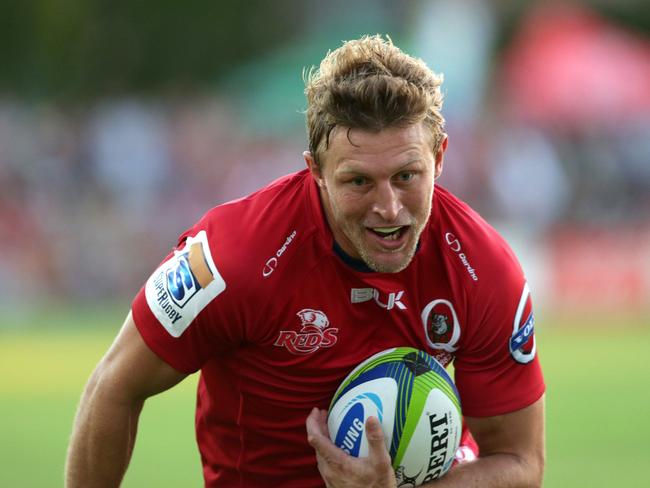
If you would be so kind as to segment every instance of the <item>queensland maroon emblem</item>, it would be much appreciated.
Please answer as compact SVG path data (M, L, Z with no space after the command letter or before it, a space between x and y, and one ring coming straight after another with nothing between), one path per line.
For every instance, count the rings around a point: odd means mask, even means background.
M444 350L448 352L453 352L457 349L456 344L459 340L461 331L456 313L450 301L443 299L436 299L429 303L423 310L421 316L423 323L427 341L431 348Z
M452 328L450 324L450 319L446 314L432 312L429 316L428 331L428 335L434 343L448 343L451 338Z

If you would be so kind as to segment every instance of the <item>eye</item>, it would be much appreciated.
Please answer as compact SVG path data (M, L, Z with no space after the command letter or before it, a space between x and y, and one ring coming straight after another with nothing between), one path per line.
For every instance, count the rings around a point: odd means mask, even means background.
M397 174L397 180L400 182L407 182L412 180L415 175L416 174L412 171L405 171Z
M350 181L353 186L355 186L359 187L364 185L367 183L367 179L365 177L359 176L357 176L350 180Z

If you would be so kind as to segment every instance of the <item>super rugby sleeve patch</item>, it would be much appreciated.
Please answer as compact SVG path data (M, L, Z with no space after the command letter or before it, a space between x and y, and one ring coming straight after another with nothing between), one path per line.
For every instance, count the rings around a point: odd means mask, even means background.
M206 232L201 230L195 237L188 237L183 248L176 250L170 259L161 264L148 280L145 287L145 294L148 305L158 320L172 337L180 337L187 328L208 303L225 290L226 284L217 269L211 255Z
M518 363L525 364L530 362L534 359L536 351L536 346L534 334L534 316L532 306L530 289L527 283L525 283L516 313L513 325L513 331L509 341L509 347L511 355Z

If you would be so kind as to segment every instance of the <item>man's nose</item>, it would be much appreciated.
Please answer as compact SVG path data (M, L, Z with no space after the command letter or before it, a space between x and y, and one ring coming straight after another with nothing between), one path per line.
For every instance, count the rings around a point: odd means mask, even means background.
M390 183L386 182L377 185L372 208L373 212L379 214L382 219L387 222L392 222L396 220L403 207L400 197L399 191L394 188Z

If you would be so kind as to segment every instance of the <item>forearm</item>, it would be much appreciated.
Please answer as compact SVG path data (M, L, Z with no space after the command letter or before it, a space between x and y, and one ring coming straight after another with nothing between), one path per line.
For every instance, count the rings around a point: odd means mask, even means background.
M111 392L90 385L85 393L78 411L68 453L65 478L67 488L100 488L118 487L128 466L135 440L137 424L143 401L127 402L117 400Z
M427 488L521 488L537 488L542 486L543 466L529 462L517 456L509 454L496 454L479 458L475 461L460 464L453 468L441 479L423 486Z
M94 371L84 392L76 418L67 458L65 479L67 488L111 488L119 486L129 463L136 436L138 419L146 398L166 390L180 382L186 375L175 370L152 352L141 338L130 312L119 334L111 348Z

